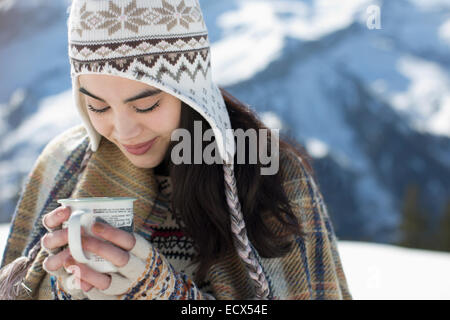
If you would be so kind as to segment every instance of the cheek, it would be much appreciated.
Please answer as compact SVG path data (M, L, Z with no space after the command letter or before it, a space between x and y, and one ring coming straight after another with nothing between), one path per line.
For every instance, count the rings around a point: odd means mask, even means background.
M181 108L181 104L178 100L174 102L166 105L155 113L154 118L150 115L147 123L151 124L151 130L163 136L169 137L173 131L179 127L180 119Z
M97 132L103 136L107 137L111 134L112 130L112 125L108 119L104 116L92 115L92 112L89 112L89 117L93 126Z

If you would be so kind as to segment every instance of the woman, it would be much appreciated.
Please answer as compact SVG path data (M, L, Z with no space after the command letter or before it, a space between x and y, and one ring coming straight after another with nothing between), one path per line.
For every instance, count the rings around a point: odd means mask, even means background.
M69 19L69 51L74 100L83 120L83 126L70 129L52 141L41 154L29 178L16 210L2 264L0 292L3 298L66 299L351 299L337 249L336 237L323 200L314 180L312 169L300 148L281 140L279 144L279 170L275 175L261 175L261 159L255 164L248 161L254 147L248 142L240 146L231 133L231 129L256 130L259 142L263 136L258 129L267 129L248 108L212 82L210 66L210 51L206 29L198 1L172 0L156 0L141 2L134 0L74 0ZM67 248L67 231L60 226L70 217L70 209L58 207L57 199L96 196L132 196L138 199L135 203L134 232L129 233L100 222L94 225L93 232L106 242L87 236L83 237L83 249L96 254L116 265L118 273L99 273L74 260ZM177 129L186 129L193 138L189 144L193 153L181 156L191 161L174 164L174 154L177 144L172 138ZM196 164L193 159L200 154L204 156L212 143L201 138L208 129L212 129L218 162ZM237 162L238 150L246 152L244 164ZM266 142L260 146L278 155L272 144Z

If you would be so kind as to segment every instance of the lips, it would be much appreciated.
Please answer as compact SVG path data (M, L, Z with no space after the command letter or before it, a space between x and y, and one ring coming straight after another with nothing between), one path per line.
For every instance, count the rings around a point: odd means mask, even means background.
M130 153L136 155L140 155L144 154L153 146L156 141L158 137L155 138L151 140L140 144L132 145L126 145L122 144L123 147Z

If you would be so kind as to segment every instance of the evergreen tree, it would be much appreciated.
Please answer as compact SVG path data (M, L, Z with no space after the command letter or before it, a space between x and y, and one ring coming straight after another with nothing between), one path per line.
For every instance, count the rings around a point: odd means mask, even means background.
M398 244L405 247L425 249L430 245L427 240L427 231L428 229L426 217L419 204L419 187L415 184L411 184L407 186L404 199L402 213L402 221L400 225L401 239Z
M438 232L439 238L439 249L441 250L450 252L450 200L448 200L444 208L444 211L441 217L440 223L439 226L439 234Z

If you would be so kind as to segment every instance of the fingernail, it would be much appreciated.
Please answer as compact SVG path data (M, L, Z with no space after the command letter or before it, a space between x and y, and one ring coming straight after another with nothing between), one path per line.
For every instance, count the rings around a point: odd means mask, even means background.
M75 264L76 263L73 257L68 257L65 262L64 264L66 268L70 266Z
M64 217L66 215L66 211L68 210L65 209L60 211L56 214L60 217Z
M98 222L95 222L93 226L93 228L94 232L99 234L104 232L105 228L106 227L102 224Z

